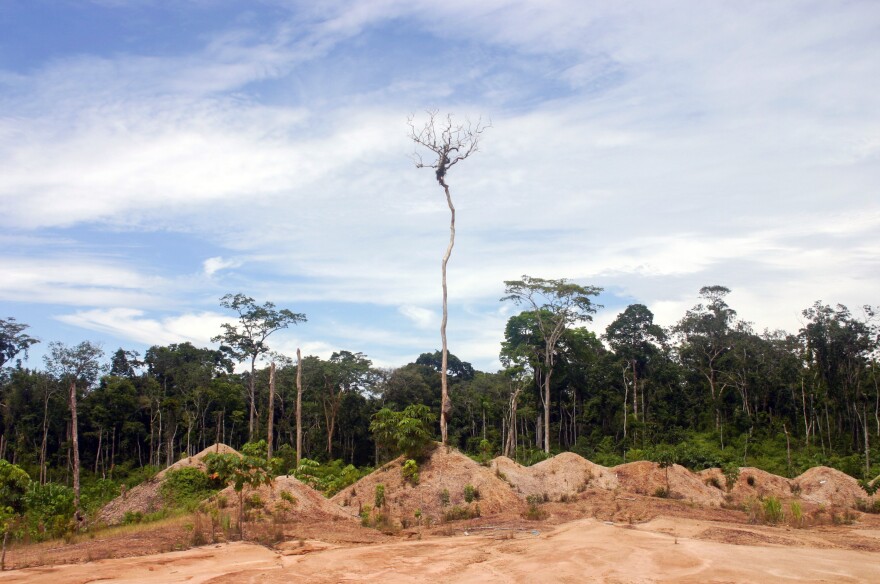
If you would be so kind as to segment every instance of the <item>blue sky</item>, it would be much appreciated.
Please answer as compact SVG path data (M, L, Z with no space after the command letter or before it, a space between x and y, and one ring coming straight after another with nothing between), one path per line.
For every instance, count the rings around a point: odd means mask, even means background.
M430 108L492 123L479 151L448 176L458 213L456 245L450 265L450 350L479 368L494 370L505 321L516 308L500 304L504 281L526 274L605 287L592 328L600 332L629 302L644 302L662 325L672 325L696 300L700 286L719 284L731 287L730 304L758 328L798 330L800 311L817 300L857 307L880 299L880 7L876 2L759 2L405 1L332 2L191 0L2 0L0 12L0 317L16 316L43 342L31 352L34 366L48 341L99 341L107 351L186 341L205 346L227 319L217 301L224 293L243 293L308 315L309 322L273 337L277 350L325 356L338 349L363 351L379 366L397 366L439 346L440 261L448 235L448 209L431 172L414 168L406 121Z

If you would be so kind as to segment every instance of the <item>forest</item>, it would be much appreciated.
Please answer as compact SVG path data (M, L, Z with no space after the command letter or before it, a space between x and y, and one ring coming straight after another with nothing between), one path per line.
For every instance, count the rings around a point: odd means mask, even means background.
M880 473L880 372L877 367L880 332L872 307L851 310L818 302L803 310L803 327L796 332L757 330L739 318L724 286L703 287L698 302L671 327L659 327L646 305L630 304L599 336L583 326L600 307L591 300L600 289L527 277L507 283L505 300L525 309L508 319L500 352L503 370L483 373L450 352L447 367L451 412L448 418L448 443L481 460L503 454L529 465L556 453L569 450L605 466L666 456L693 470L724 465L755 466L790 478L815 465L829 465L866 482ZM301 457L320 464L361 468L383 463L390 453L375 441L370 422L418 403L428 407L436 421L441 409L441 352L423 352L415 361L395 368L376 368L364 353L340 349L326 359L309 355L299 360L272 352L269 335L307 317L239 294L224 296L220 304L235 313L214 340L220 348L197 347L189 343L151 346L143 355L123 348L110 353L87 341L73 347L50 342L41 370L22 367L21 358L35 342L27 325L12 318L2 319L2 390L0 400L0 471L8 475L10 466L23 470L34 484L72 485L74 459L80 456L84 491L108 495L218 441L236 448L265 439L274 450L279 474L296 469L298 374L301 391Z

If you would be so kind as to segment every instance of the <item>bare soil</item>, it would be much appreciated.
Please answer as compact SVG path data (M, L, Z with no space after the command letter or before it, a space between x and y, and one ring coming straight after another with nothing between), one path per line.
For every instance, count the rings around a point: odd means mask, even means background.
M247 492L247 542L224 541L225 533L207 533L200 516L187 516L148 525L115 528L63 544L57 542L13 547L6 559L11 570L0 573L0 582L59 583L68 582L327 582L399 580L417 582L531 582L539 580L562 582L876 582L880 573L880 516L854 512L852 504L868 497L855 480L832 469L817 468L791 480L746 467L729 490L718 468L694 474L679 466L668 467L670 497L654 496L666 483L666 470L651 462L637 462L606 469L573 454L560 455L529 468L499 457L486 468L456 451L440 447L421 465L419 485L411 485L402 479L402 459L390 462L329 501L292 477L278 477L273 486ZM772 496L803 508L803 519L795 521L787 505L779 525L756 525L745 504ZM376 529L363 527L357 513L376 504L376 486L383 485L385 502L377 512L385 518ZM223 509L233 512L237 497L231 490L214 497L228 500ZM468 520L450 520L449 510L468 511ZM472 486L480 496L468 504L464 487ZM215 543L185 549L207 539Z

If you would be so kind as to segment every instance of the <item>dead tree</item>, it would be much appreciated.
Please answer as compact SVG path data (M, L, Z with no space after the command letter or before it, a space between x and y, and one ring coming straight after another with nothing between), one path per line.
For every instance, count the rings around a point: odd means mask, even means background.
M422 127L417 127L412 117L409 118L410 136L417 146L426 149L430 157L426 162L417 150L414 156L416 168L433 168L437 182L443 189L450 212L450 239L441 263L442 285L442 317L440 330L441 336L441 405L440 426L442 444L447 443L447 426L452 407L448 394L448 351L446 329L448 317L447 300L447 265L454 245L455 235L455 211L446 177L449 170L458 163L478 151L478 145L484 131L491 126L479 120L474 124L468 121L464 124L456 124L451 114L441 118L436 110L427 111L427 120Z

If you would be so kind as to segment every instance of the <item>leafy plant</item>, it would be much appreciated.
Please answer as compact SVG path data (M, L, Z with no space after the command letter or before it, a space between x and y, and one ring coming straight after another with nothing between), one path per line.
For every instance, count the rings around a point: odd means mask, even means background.
M217 490L218 484L200 469L192 467L179 468L168 472L160 488L161 493L167 502L174 506L186 508L191 511L203 499L209 496Z
M450 499L450 494L448 490L444 488L440 493L439 496L441 504L441 505L445 507L445 506L449 505Z
M464 498L466 503L471 503L475 499L479 499L479 491L472 485L469 484L464 487Z
M376 508L382 508L385 504L385 486L382 484L377 484L375 487L375 491L374 504Z
M400 452L408 459L421 459L428 451L433 441L431 429L436 417L427 406L420 404L413 404L408 406L402 411L396 412L384 407L374 414L370 425L370 429L377 443L394 451Z
M763 520L767 523L776 525L784 519L784 515L780 501L775 497L771 496L763 501Z
M211 478L232 486L239 496L239 518L238 525L240 536L243 540L244 535L243 530L244 513L243 490L245 486L254 487L271 484L272 478L265 459L251 456L240 456L231 453L223 454L211 453L205 457L204 461Z
M413 459L409 459L404 462L402 469L402 475L405 481L414 486L418 484L420 479L419 468L417 462Z

